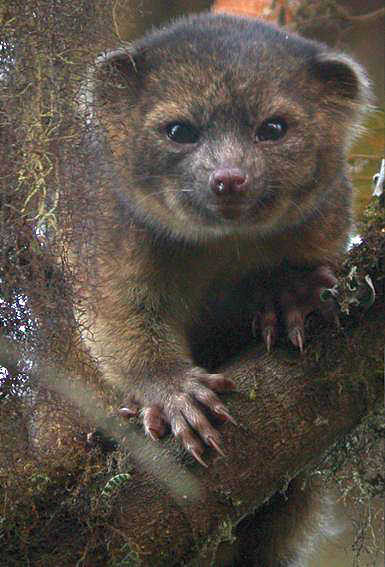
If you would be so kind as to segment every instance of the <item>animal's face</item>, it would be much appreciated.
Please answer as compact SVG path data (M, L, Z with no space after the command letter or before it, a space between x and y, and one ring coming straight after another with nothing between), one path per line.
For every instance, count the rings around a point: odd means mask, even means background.
M147 222L176 235L189 239L199 239L239 232L268 234L299 223L316 210L337 177L342 174L346 148L365 100L365 78L360 68L344 57L328 53L326 48L255 21L230 17L205 15L183 20L169 28L146 37L128 52L123 50L110 54L99 66L96 88L99 119L105 129L116 167L123 182L119 188L121 202Z

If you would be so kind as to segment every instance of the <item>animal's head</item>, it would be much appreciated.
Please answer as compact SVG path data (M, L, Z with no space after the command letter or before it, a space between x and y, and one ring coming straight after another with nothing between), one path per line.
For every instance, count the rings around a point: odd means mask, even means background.
M345 55L334 52L323 46L259 21L230 16L205 14L182 19L168 27L151 33L131 46L110 52L98 59L92 84L92 99L97 120L104 130L113 156L113 162L122 182L117 190L122 208L160 230L185 239L198 240L239 232L266 234L301 223L304 217L313 213L343 171L347 150L357 129L368 98L368 83L362 68Z

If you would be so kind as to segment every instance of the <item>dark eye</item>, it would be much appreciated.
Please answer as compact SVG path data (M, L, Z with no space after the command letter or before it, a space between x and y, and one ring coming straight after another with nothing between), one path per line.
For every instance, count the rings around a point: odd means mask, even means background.
M197 142L199 138L199 133L197 129L189 123L185 122L174 122L167 125L166 129L167 135L169 139L176 143L181 144L192 144Z
M287 124L285 120L280 118L271 118L264 121L261 125L257 131L256 137L258 141L276 141L282 138L286 133L288 128Z

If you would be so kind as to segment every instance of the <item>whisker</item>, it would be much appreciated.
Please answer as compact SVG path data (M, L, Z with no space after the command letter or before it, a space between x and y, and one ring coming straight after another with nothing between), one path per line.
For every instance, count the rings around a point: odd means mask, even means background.
M137 202L137 204L141 204L153 196L162 194L165 195L178 194L182 192L188 193L192 193L195 191L191 189L169 189L165 188L167 189L159 189L150 193L143 195L142 196Z

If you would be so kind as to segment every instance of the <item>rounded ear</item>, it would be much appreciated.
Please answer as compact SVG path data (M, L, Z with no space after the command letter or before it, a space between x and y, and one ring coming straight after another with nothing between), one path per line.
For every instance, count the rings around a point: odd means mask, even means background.
M96 111L101 108L108 109L113 113L119 106L119 102L124 98L128 100L133 98L139 87L140 77L138 70L138 59L141 58L132 45L125 48L120 48L104 53L96 58L95 62L90 66L87 73L87 77L80 89L78 101L81 112L90 119L95 116Z
M120 48L101 55L96 59L93 72L93 86L97 98L99 102L114 100L119 94L123 94L122 90L128 93L138 82L138 62L139 54L135 52L133 48Z
M370 101L371 96L369 80L363 68L351 58L344 54L329 52L326 52L317 54L311 63L311 69L312 75L324 85L326 96L343 100L361 105L367 105Z

